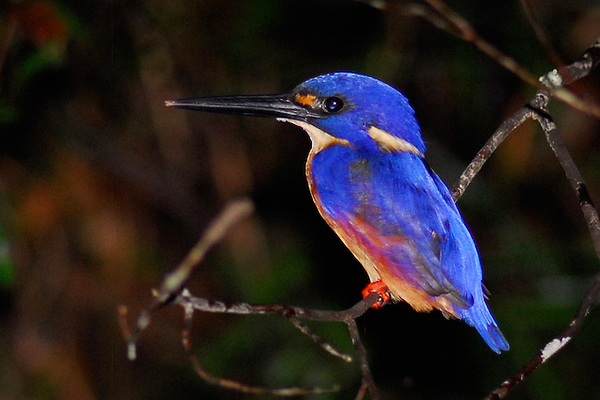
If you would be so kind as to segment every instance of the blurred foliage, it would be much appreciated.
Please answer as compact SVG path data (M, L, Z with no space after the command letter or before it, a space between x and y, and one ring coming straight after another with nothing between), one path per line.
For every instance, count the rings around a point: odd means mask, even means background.
M9 246L10 246L9 240L5 236L4 232L0 231L0 288L10 288L14 284L15 278L15 273L16 273Z
M125 349L116 321L116 305L126 303L136 312L148 303L151 288L188 252L206 224L230 198L248 194L257 202L257 214L234 229L194 276L189 288L198 295L232 301L291 303L307 307L341 309L354 304L367 280L363 270L315 212L302 174L309 140L296 128L269 121L190 113L164 107L164 100L199 95L284 93L308 77L335 70L350 70L374 75L403 90L415 108L429 147L428 161L451 184L504 117L524 104L534 91L469 45L419 19L402 15L400 0L384 12L355 1L236 0L202 1L115 0L108 2L62 0L10 1L0 4L0 334L0 399L129 399L246 398L206 384L195 376L180 345L181 312L170 306L159 311L142 338L137 362L126 362ZM446 321L439 313L417 314L403 304L369 312L359 322L372 362L373 372L385 398L428 399L480 398L528 360L544 343L567 326L599 265L576 200L536 124L526 123L508 138L459 202L481 251L492 308L513 349L500 357L490 352L474 330L457 321ZM330 357L281 318L196 315L193 338L200 358L210 372L259 386L342 385L342 392L313 398L353 398L360 379L358 367ZM598 345L600 317L593 311L578 338L510 396L515 399L588 398L590 393L600 393ZM483 37L539 76L553 67L516 1L486 3L454 0L448 4L470 21ZM594 1L529 1L558 55L570 63L599 36L600 6ZM587 181L592 199L600 200L600 139L598 121L554 102L550 111ZM342 325L310 324L317 333L349 353L353 350ZM598 103L599 82L598 72L571 87L581 97Z

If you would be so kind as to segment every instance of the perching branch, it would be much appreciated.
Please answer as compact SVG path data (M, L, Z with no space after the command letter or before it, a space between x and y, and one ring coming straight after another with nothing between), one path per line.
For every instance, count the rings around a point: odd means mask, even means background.
M277 304L259 304L239 303L227 304L223 302L209 300L193 296L185 289L181 294L174 299L173 303L180 305L184 308L186 316L190 318L194 311L229 314L248 315L281 314L296 326L295 319L303 319L324 322L341 322L347 325L352 342L354 346L363 377L361 388L365 388L371 393L371 397L376 400L380 398L371 374L365 350L356 325L356 319L364 314L380 297L376 294L372 294L357 303L351 308L339 311L310 309L287 305ZM294 396L302 394L315 394L334 391L338 390L337 386L331 389L315 388L295 388L273 389L249 386L226 379L215 377L202 368L187 339L190 333L184 330L184 346L188 352L197 373L208 382L231 389L247 393L276 395L281 396ZM318 344L322 346L327 352L348 362L352 361L351 357L341 353L330 344L319 339ZM300 330L314 340L314 336L306 327ZM360 390L357 399L362 398Z
M365 350L356 325L356 319L364 314L380 297L375 294L371 294L350 308L342 311L318 310L278 304L254 305L246 303L227 304L219 301L213 301L192 296L184 286L194 269L212 246L222 239L228 230L238 221L252 212L253 208L251 201L245 199L230 203L222 213L212 222L198 242L174 271L166 275L159 289L154 292L154 297L150 305L141 311L132 330L128 322L128 310L126 306L119 306L119 320L123 334L128 344L128 356L131 361L136 358L137 339L150 324L152 312L167 304L180 305L184 310L184 320L185 326L182 332L182 344L196 373L207 382L228 389L250 394L282 396L295 396L326 393L339 390L337 386L330 388L268 388L253 386L213 375L202 366L195 352L191 339L191 331L193 315L196 311L212 313L239 314L237 315L278 314L283 315L298 329L330 354L348 362L352 362L352 357L339 351L332 345L313 333L298 320L302 319L326 322L340 322L347 325L352 342L354 346L363 377L361 387L356 398L361 400L368 391L373 399L379 400L379 395L371 374Z

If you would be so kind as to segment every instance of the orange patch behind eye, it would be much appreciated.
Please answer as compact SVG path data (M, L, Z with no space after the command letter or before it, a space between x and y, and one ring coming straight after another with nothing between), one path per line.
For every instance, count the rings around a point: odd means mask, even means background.
M306 95L297 94L295 97L295 101L299 104L305 106L313 106L318 97L315 96L310 94Z

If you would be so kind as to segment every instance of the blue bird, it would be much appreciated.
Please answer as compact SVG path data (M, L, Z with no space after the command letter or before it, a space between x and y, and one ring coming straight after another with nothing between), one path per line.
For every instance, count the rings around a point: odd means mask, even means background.
M390 300L406 302L416 310L425 313L437 308L448 318L459 318L476 329L491 349L497 353L508 350L510 346L499 329L486 303L482 282L482 267L476 246L446 185L430 168L424 158L426 148L414 112L406 98L394 88L374 78L354 73L338 72L323 75L307 80L285 95L213 97L167 101L166 105L196 110L269 117L297 125L306 131L312 142L306 165L306 175L311 195L320 214L363 266L371 282L363 292L363 297L374 292L381 296L375 307L381 306Z

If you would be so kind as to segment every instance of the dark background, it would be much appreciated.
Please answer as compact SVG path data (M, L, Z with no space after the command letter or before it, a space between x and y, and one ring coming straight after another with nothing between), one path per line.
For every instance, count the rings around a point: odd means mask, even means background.
M150 301L150 289L183 258L207 224L229 200L245 194L255 200L257 212L234 229L199 268L189 286L197 295L230 301L278 302L325 309L344 309L359 300L367 275L316 213L305 184L304 165L310 142L301 129L267 120L204 114L166 108L163 100L204 95L284 93L313 75L339 70L368 73L401 89L415 107L428 147L428 161L450 185L503 119L528 101L534 91L470 45L420 19L403 15L397 1L385 12L354 1L237 0L203 1L45 1L4 2L0 11L0 399L230 399L253 398L208 385L195 376L180 345L182 312L173 306L160 310L141 339L138 361L128 363L116 316L117 304L127 304L136 313ZM514 132L480 173L459 203L481 251L491 307L512 349L499 357L489 350L475 330L458 321L446 321L440 313L416 314L404 303L369 312L359 321L375 378L385 398L426 399L480 398L519 368L569 323L599 266L576 199L536 124L528 122ZM193 336L201 362L214 374L268 387L342 385L342 392L313 398L353 399L361 379L357 366L330 357L280 317L232 317L196 314ZM510 396L514 399L584 399L600 394L600 316L592 311L578 337L555 359L544 366ZM470 21L482 36L538 76L554 68L516 0L491 2L453 1L449 5ZM600 34L600 6L594 1L531 0L531 6L560 58L568 63L576 59ZM587 181L592 199L600 201L600 134L597 120L553 101L550 112ZM344 326L312 323L313 330L344 350L353 352ZM599 76L597 72L570 87L583 98L598 103Z

